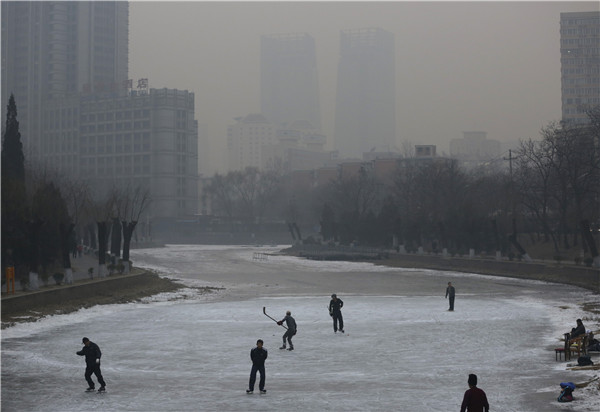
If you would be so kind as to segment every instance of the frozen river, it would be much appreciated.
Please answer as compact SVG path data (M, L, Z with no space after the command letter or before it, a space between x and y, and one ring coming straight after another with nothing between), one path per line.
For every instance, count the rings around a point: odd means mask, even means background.
M71 314L51 317L34 324L22 324L2 331L2 411L225 411L282 410L305 411L329 410L344 411L459 411L469 372L477 374L493 411L563 411L556 401L560 381L589 379L584 372L565 372L564 363L555 362L551 345L559 346L557 338L584 315L577 304L598 298L578 288L547 283L435 271L401 269L358 263L309 261L287 256L269 256L267 260L253 260L254 252L276 252L280 247L172 246L168 248L137 250L131 254L136 265L151 268L191 286L183 293L160 296L143 303L98 306ZM85 393L84 360L75 354L84 335L102 348L102 371L107 384L107 394ZM266 395L245 395L251 365L249 351L260 337L268 350ZM293 352L278 350L284 330L261 313L264 306L270 315L280 320L289 309L299 325ZM345 335L334 334L326 306L333 291L344 301ZM451 280L457 289L455 312L446 312L445 285ZM224 287L208 295L199 295L195 286Z

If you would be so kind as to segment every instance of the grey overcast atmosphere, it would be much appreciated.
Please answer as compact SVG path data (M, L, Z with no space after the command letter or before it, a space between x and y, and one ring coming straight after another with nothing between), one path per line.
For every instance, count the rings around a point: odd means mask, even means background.
M196 118L200 126L200 171L206 175L227 171L226 153L227 126L234 123L234 118L260 112L260 36L264 34L289 33L308 33L315 38L323 130L327 138L326 148L332 149L337 67L339 57L340 30L358 28L377 27L394 33L396 53L396 96L397 146L406 141L415 144L436 144L438 154L449 153L449 140L462 137L462 131L486 131L489 139L509 142L524 138L537 138L541 128L561 118L560 47L560 12L598 11L598 2L229 2L153 2L131 1L130 6L130 50L129 75L130 79L149 78L149 87L186 89L195 93Z

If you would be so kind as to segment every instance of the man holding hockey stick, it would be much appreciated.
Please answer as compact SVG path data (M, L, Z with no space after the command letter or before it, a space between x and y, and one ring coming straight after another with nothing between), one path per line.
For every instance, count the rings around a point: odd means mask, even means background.
M295 320L291 315L291 311L287 311L285 317L281 320L276 323L279 325L283 325L283 322L285 322L287 326L287 329L283 336L283 345L279 349L286 349L286 337L289 344L288 352L289 351L295 350L292 342L292 338L296 333L297 328Z
M333 325L334 333L337 333L338 329L339 324L339 329L342 334L344 333L344 326L343 317L341 311L342 306L343 308L343 301L337 297L335 293L331 295L331 300L329 304L329 313L333 320Z

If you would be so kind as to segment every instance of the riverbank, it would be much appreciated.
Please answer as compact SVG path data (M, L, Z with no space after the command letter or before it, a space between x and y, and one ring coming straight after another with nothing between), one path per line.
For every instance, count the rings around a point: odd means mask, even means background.
M152 296L160 293L173 292L185 286L151 272L135 268L130 275L114 275L103 278L77 280L71 285L57 285L45 286L36 291L18 291L14 294L2 294L1 328L4 329L17 323L26 322L33 322L50 315L65 314L97 305L137 302L146 297Z

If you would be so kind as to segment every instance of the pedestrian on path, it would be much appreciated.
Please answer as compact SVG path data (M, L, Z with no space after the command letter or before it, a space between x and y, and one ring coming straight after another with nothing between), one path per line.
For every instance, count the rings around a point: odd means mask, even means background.
M454 311L455 290L455 289L449 281L448 284L446 291L446 296L449 300L449 307L448 311Z
M257 371L260 373L259 389L261 394L266 394L265 385L265 381L266 377L265 370L265 361L268 356L268 352L263 346L263 340L258 339L256 343L256 347L250 350L250 357L252 361L252 365L250 377L249 382L249 387L245 393L252 394L254 389L256 378Z
M292 337L296 334L297 328L295 320L291 315L291 311L287 311L285 317L281 320L276 323L281 326L286 321L287 329L283 336L283 345L279 349L286 349L286 338L289 345L288 351L295 350L292 341Z
M83 337L82 341L84 345L81 351L75 353L80 356L85 356L86 365L85 378L89 385L86 391L90 392L95 390L95 384L91 377L94 373L100 385L98 392L105 392L105 382L101 374L100 365L101 352L99 346L91 341L87 337Z
M335 293L331 295L331 300L329 304L329 313L333 320L333 325L334 333L338 333L337 332L339 324L339 329L341 333L344 333L344 326L343 317L341 312L341 308L342 308L344 304L342 300L338 298Z
M489 412L489 404L485 392L477 387L477 375L473 374L469 374L468 381L469 389L465 392L463 400L461 406L460 412Z

